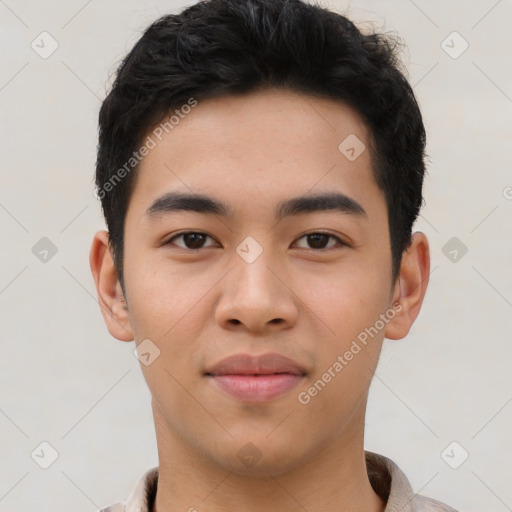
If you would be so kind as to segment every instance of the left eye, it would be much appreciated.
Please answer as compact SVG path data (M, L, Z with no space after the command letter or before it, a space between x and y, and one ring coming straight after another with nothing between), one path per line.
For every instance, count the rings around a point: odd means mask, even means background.
M333 247L333 244L329 247L325 247L326 242L327 244L328 239L332 239L336 241L335 245L341 246L346 245L339 238L333 235L328 234L319 232L320 233L312 233L304 235L298 239L300 240L303 238L307 238L309 244L311 244L313 249L318 250L323 250L328 249Z
M214 239L205 233L199 232L183 232L169 239L164 245L176 245L184 249L197 250L202 248L206 239L209 238L213 240ZM311 246L310 248L316 250L324 250L329 249L337 245L342 246L347 245L337 237L326 233L317 232L304 235L297 240L306 239ZM174 244L173 241L182 238L184 243L184 246L178 244ZM333 239L336 243L326 248L326 244L329 239Z

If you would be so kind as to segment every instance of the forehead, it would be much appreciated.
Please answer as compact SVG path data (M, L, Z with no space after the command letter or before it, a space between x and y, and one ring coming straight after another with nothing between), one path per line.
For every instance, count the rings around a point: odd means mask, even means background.
M180 116L179 121L155 137L155 128L146 135L156 143L139 165L132 201L144 208L164 193L177 190L184 192L213 194L240 209L255 212L263 208L274 211L270 206L288 197L328 190L339 191L361 203L364 195L381 195L372 173L368 130L360 115L353 109L341 102L287 91L269 89L242 95L233 95L199 101L196 106Z

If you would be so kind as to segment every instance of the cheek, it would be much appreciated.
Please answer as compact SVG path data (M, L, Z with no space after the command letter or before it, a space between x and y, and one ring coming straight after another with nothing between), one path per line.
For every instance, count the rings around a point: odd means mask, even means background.
M307 305L321 321L316 322L315 331L318 335L317 343L321 345L321 349L315 348L318 358L315 373L309 381L306 392L312 399L312 410L319 414L329 413L334 421L340 420L354 408L368 387L378 361L385 329L375 329L375 325L386 308L389 284L377 270L373 272L367 266L364 272L355 269L351 272L341 273L327 281L309 286ZM323 397L318 400L314 399L315 393Z
M304 313L309 314L308 309L317 315L325 340L333 340L333 348L340 348L356 336L364 329L374 324L386 307L390 284L383 276L382 269L373 269L369 264L359 267L353 266L349 268L340 266L339 271L334 270L319 278L309 279L301 285L297 282L296 286L301 288L301 295L306 298L304 302L307 307Z
M381 281L374 275L356 272L330 281L328 286L311 287L308 297L308 306L322 320L317 322L314 331L318 336L313 346L318 356L315 372L301 390L304 407L312 416L326 418L326 432L331 428L342 425L358 409L365 397L378 361L385 329L375 329L375 324L385 310L388 290L386 281ZM316 326L320 326L321 331L316 330Z
M183 392L183 385L191 394L196 386L199 369L193 362L197 360L199 348L198 344L203 328L206 301L200 301L207 289L204 282L194 278L193 274L178 272L169 265L162 265L158 268L149 265L145 268L134 266L127 282L127 291L134 290L129 297L130 319L137 343L149 338L156 348L152 349L159 355L148 365L141 364L143 375L154 398L165 410L176 410L182 407L190 407L190 396Z
M174 332L182 322L186 323L190 314L198 303L204 293L204 286L200 286L197 278L192 274L179 272L176 267L154 263L143 265L133 265L126 274L126 285L130 312L130 316L136 339L151 338L157 343L165 338L172 337Z
M145 339L150 339L159 350L159 358L155 361L174 375L182 382L195 378L187 369L201 358L201 347L200 342L204 339L204 327L213 317L212 305L207 292L213 287L218 279L216 275L210 276L207 271L184 271L182 267L165 262L158 264L153 261L152 265L133 267L126 284L129 297L130 320L135 338L138 343ZM159 378L169 379L169 374L161 374Z

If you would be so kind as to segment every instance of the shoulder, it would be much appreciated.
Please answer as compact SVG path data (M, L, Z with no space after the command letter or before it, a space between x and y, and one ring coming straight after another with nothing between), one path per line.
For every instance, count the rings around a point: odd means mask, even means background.
M413 501L414 506L413 507L414 512L460 512L455 509L439 501L423 496L419 495L415 495Z
M118 503L110 505L105 508L99 509L95 512L125 512L126 508L126 503L124 502L118 502Z
M152 509L153 504L156 494L159 471L159 467L155 466L146 470L136 483L127 499L125 500L95 511L96 512L147 512Z
M387 504L385 512L458 512L457 510L437 500L417 494L415 494L407 477L394 461L384 456L373 452L365 451L368 475L372 486L377 493L385 500Z

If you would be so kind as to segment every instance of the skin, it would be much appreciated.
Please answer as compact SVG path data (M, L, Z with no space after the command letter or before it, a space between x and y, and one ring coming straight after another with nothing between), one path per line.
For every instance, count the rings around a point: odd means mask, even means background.
M429 278L429 247L425 235L418 232L403 255L399 278L392 280L390 243L385 198L375 181L371 168L367 127L355 111L342 103L279 90L266 90L242 96L201 101L141 162L126 218L124 263L125 293L124 297L108 246L108 232L100 231L95 235L90 252L90 262L100 304L109 332L118 340L139 342L148 338L160 349L160 356L141 370L151 392L160 470L155 511L169 512L190 510L266 512L270 510L303 511L384 511L385 505L369 484L364 457L364 419L369 388L384 338L401 339L407 334L420 310ZM207 367L234 353L260 354L275 351L306 366L307 375L297 388L266 403L247 403L228 396L203 375ZM328 191L341 192L361 204L366 216L332 211L308 213L275 221L274 206L286 198ZM172 191L202 193L227 203L236 212L232 219L192 212L167 213L150 218L145 211L163 193ZM301 404L297 393L308 390L349 347L354 339L398 302L401 310L308 404ZM354 161L349 161L337 148L349 134L355 134L368 148ZM254 238L264 251L250 265L235 250L248 235ZM262 458L250 467L243 464L236 453L250 441ZM181 237L169 239L185 230L207 234L199 244ZM320 232L338 237L344 244L327 237L316 244L304 235Z

